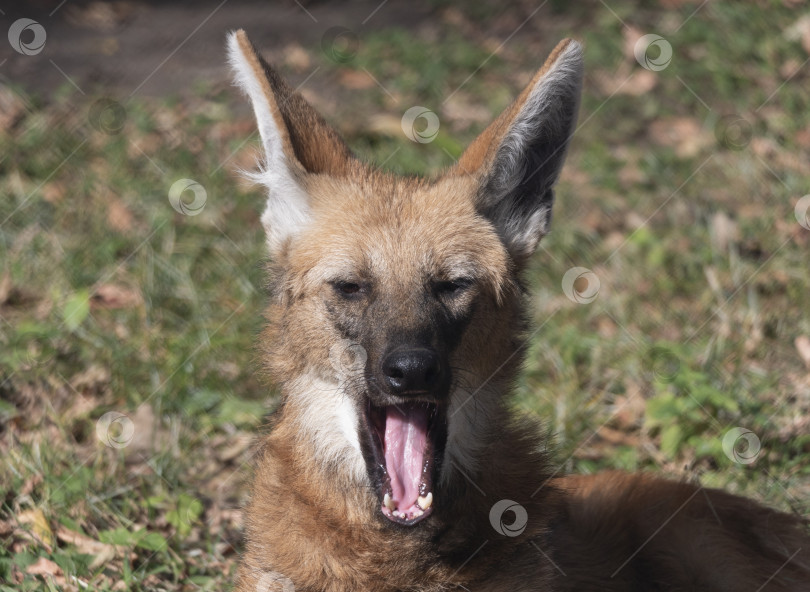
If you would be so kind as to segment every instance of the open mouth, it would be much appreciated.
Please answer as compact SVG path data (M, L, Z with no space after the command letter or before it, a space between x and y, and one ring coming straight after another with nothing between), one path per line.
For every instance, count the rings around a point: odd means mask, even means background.
M428 517L433 511L435 502L433 486L440 467L447 436L445 413L443 407L434 403L420 402L410 402L381 407L368 404L367 417L371 437L375 476L383 515L393 522L404 525L413 525Z

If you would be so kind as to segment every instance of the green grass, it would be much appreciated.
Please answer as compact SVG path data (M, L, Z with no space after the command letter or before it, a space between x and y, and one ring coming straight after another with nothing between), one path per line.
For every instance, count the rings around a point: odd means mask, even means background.
M610 3L619 18L632 27L664 36L673 45L673 60L640 95L612 91L632 73L644 72L627 52L624 26L610 11L557 8L541 13L489 60L490 53L507 37L488 30L495 11L479 10L461 24L439 1L437 18L449 32L386 30L363 35L353 58L337 64L313 46L308 52L327 77L317 88L336 91L347 72L377 80L340 93L341 99L323 106L359 154L396 172L426 174L449 165L492 116L509 103L557 38L572 32L586 41L586 86L578 131L559 187L553 230L529 268L533 329L526 344L527 362L514 396L516 412L536 415L556 434L557 458L565 470L589 472L612 467L649 470L744 492L785 510L810 511L810 384L793 340L810 334L810 232L797 224L793 205L810 190L808 66L784 82L807 57L799 42L783 35L801 14L780 4L709 3L678 28L699 5L685 4L677 9ZM121 133L105 133L89 115L92 102L66 89L47 106L29 100L15 126L0 133L0 437L0 590L47 590L76 578L98 590L219 590L231 580L241 542L241 505L246 500L253 438L277 398L257 377L253 343L262 325L264 245L259 219L263 196L239 181L233 169L250 166L255 140L241 146L254 129L249 119L235 117L236 95L214 86L184 98L126 103ZM417 104L437 112L442 124L436 141L417 145L397 130L402 112ZM201 183L208 197L200 214L191 217L174 211L167 197L173 182L188 178ZM576 265L594 271L602 287L593 303L578 304L565 297L561 278ZM754 431L762 446L755 463L733 463L722 448L723 437L735 426ZM97 435L98 420L107 412L123 413L132 421L133 439L126 447L105 446ZM734 114L750 124L752 139L738 150L723 143L723 115ZM44 557L60 567L56 580L27 573ZM127 438L126 421L111 424L108 443Z

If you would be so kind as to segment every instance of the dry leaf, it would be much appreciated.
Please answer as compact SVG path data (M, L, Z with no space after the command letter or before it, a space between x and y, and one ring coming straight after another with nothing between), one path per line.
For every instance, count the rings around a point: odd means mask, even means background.
M311 60L309 54L300 44L293 43L286 46L283 51L284 58L284 63L295 71L300 72L310 69L311 65Z
M622 29L623 39L623 55L627 61L635 63L636 60L634 51L636 43L645 34L641 30L631 25L625 27Z
M712 239L716 249L722 252L726 251L730 243L736 242L739 238L739 230L736 222L729 217L724 211L718 211L713 216L711 221Z
M50 575L52 576L61 575L61 568L53 561L43 557L40 557L37 561L26 568L26 572L30 575Z
M66 193L66 189L63 183L57 181L45 184L41 190L44 200L49 203L57 203L61 201Z
M804 15L797 20L794 24L787 28L784 32L785 38L791 41L800 41L802 47L806 53L810 55L810 15Z
M625 63L616 72L598 71L594 74L594 79L599 88L604 95L609 96L616 94L622 95L639 96L650 91L656 86L658 79L656 73L648 70L640 69L633 71L629 65Z
M623 395L617 395L614 402L615 411L612 417L611 424L622 430L632 430L637 428L642 425L646 409L646 402L641 393L641 388L636 384L630 383L627 387L627 392Z
M795 346L807 369L810 370L810 337L803 335L796 337L794 342Z
M5 132L11 129L23 116L25 112L25 103L18 94L2 84L0 84L0 132Z
M696 119L689 117L673 117L655 120L649 127L649 135L656 144L674 148L676 155L681 158L690 158L696 156L703 148L714 145L715 141L714 135L703 129L702 125Z
M366 72L348 69L340 70L339 79L340 84L350 89L367 89L375 86L375 82Z
M447 99L442 106L442 116L449 121L470 123L468 122L488 123L491 117L489 110L483 106L472 101L470 97L466 95L462 92L458 92Z
M49 547L53 547L54 541L53 534L46 518L42 510L38 508L35 508L21 512L17 516L17 522L22 525L28 525L30 532L34 535L44 544Z
M122 555L126 552L126 547L116 547L115 545L107 544L95 540L80 533L63 528L60 528L56 534L57 538L64 543L75 545L81 553L92 555L94 558L90 565L91 570L99 567L113 558L117 555Z
M132 229L134 222L134 218L131 212L123 202L116 198L110 197L107 204L107 222L111 228L120 232L126 232Z
M373 132L384 135L396 137L403 135L401 118L383 114L379 114L371 117L368 122L368 129Z
M10 274L6 270L0 278L0 305L4 304L8 299L11 293L12 286Z
M102 284L96 288L91 298L91 307L96 308L116 309L131 308L139 306L144 302L139 292L124 286L113 284Z

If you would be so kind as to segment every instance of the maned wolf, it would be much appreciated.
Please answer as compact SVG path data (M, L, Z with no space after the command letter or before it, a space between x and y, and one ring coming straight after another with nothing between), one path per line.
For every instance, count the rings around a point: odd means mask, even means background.
M476 139L454 167L435 180L395 177L359 162L332 128L264 62L241 30L229 36L229 56L238 84L252 102L264 150L263 170L255 175L270 194L263 218L270 255L272 300L260 346L264 362L283 393L271 433L263 441L247 518L247 546L237 585L238 592L293 591L578 590L810 591L810 540L802 520L720 491L643 475L612 472L594 476L559 476L544 454L538 429L510 417L503 399L519 368L524 315L523 269L549 224L554 189L577 115L583 67L581 45L569 39L560 43L517 100Z

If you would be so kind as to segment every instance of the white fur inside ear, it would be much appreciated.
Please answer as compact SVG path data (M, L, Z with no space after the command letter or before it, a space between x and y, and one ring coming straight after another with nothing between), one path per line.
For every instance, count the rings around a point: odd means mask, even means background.
M265 186L268 193L267 205L261 219L267 235L268 245L271 252L276 251L290 236L298 233L310 220L309 197L296 180L283 149L283 136L274 117L270 101L275 100L266 94L265 88L258 76L264 76L263 72L257 72L250 60L242 51L236 32L231 32L228 37L228 59L234 74L235 84L241 88L251 101L262 143L264 153L261 172L255 173L246 173L248 178Z

